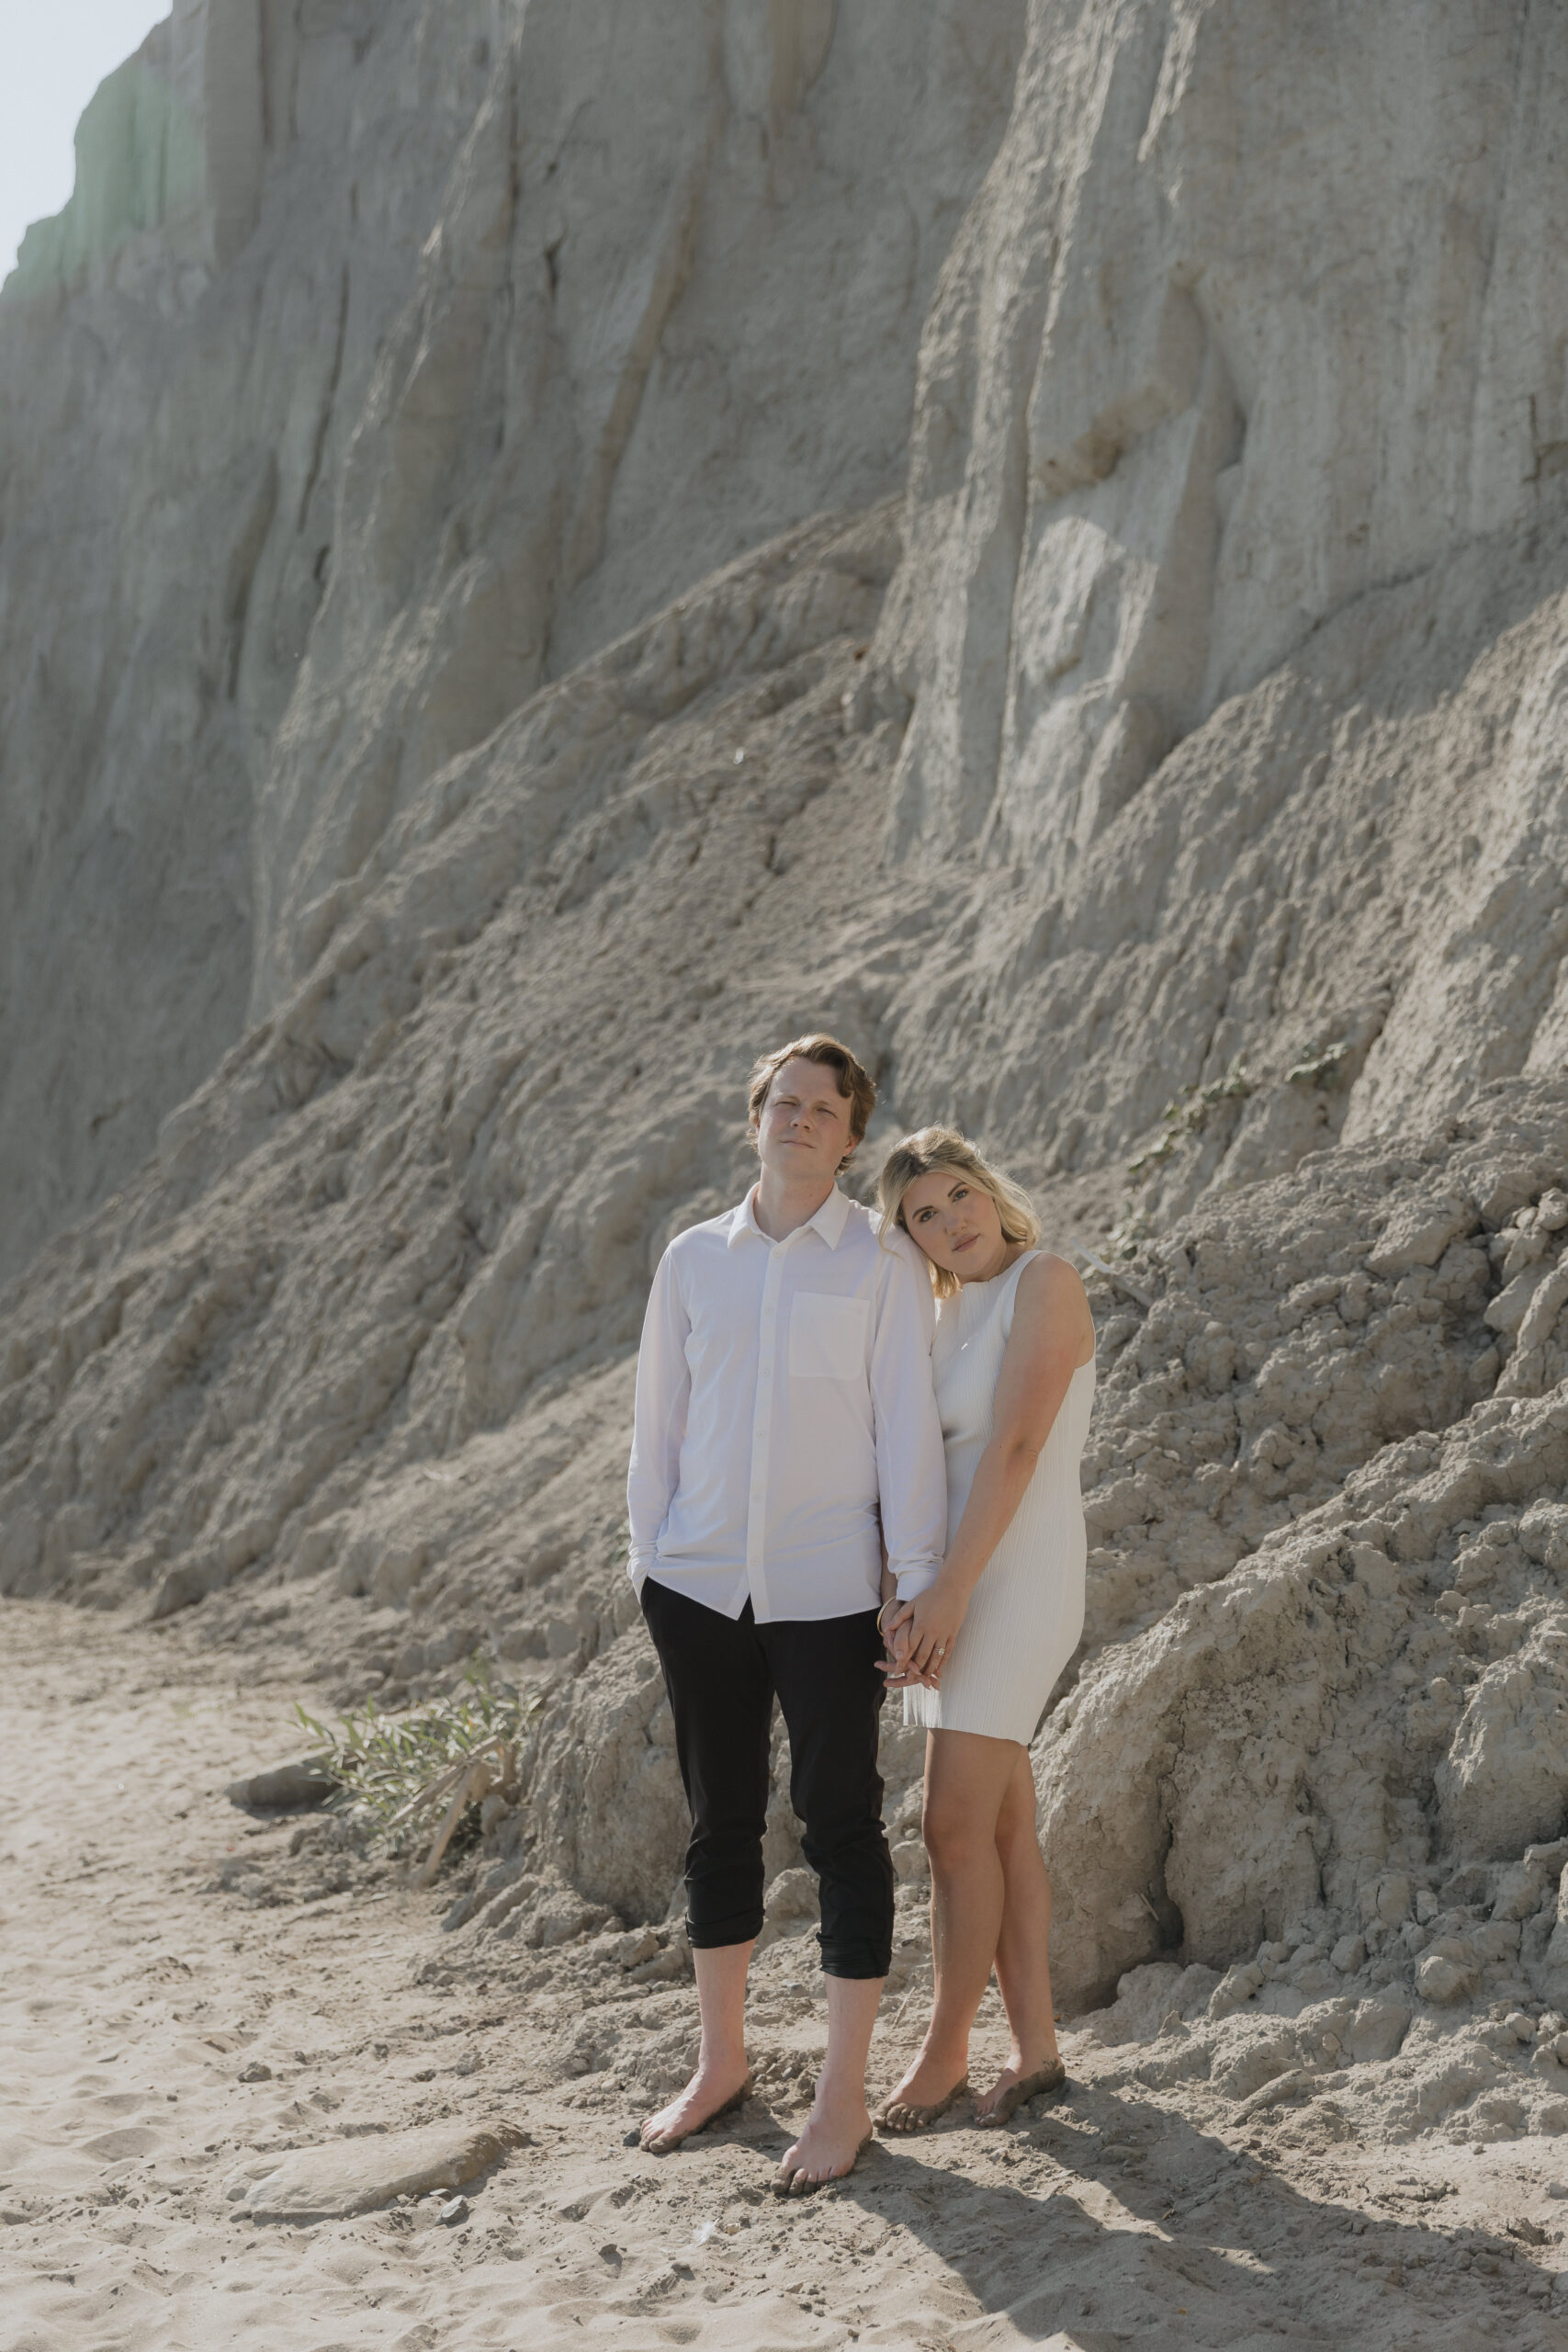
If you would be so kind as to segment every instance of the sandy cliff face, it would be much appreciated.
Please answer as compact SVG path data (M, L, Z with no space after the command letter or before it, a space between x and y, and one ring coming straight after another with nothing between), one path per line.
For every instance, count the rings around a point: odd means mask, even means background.
M1539 11L1450 5L1340 22L1282 7L951 7L477 8L462 42L412 2L368 22L333 8L288 17L289 109L268 101L256 225L231 256L156 225L0 305L8 703L0 778L13 860L3 1045L13 1261L0 1395L0 1584L200 1607L218 1638L304 1640L338 1691L420 1692L486 1643L544 1693L526 1770L538 1866L631 1913L662 1912L680 1841L666 1714L619 1566L630 1350L662 1241L745 1181L738 1111L751 1054L796 1023L837 1024L876 1063L885 1096L867 1160L903 1123L955 1116L1039 1186L1055 1222L1132 1253L1097 1291L1103 1384L1087 1473L1093 1545L1087 1657L1036 1751L1061 1892L1059 1980L1082 2003L1136 1971L1108 2030L1140 2036L1174 2010L1189 2064L1258 2086L1254 2041L1308 2072L1488 2000L1568 2002L1556 1910L1568 1777L1558 1660L1568 1117L1562 1088L1563 290L1547 222L1565 194ZM1477 2096L1472 2059L1392 2094L1412 2129ZM889 1736L897 1805L916 1759Z
M923 345L908 492L909 553L879 630L874 670L889 704L913 703L890 803L890 840L902 855L951 861L966 851L1022 887L1004 951L1017 1066L1048 1069L1055 1165L1069 1170L1114 1152L1183 1085L1218 1085L1238 1053L1271 1080L1339 1045L1331 1125L1360 1136L1448 1106L1486 1076L1561 1066L1563 883L1557 667L1548 650L1494 703L1481 673L1517 644L1505 619L1540 612L1560 574L1536 571L1562 509L1563 259L1540 209L1562 177L1554 124L1563 63L1529 10L1453 6L1338 23L1308 10L1037 8L1006 140L942 277ZM1232 1124L1236 1174L1253 1174L1312 1129L1263 1089ZM1467 677L1492 711L1485 750L1461 751ZM1140 1042L1092 1043L1128 999ZM1113 977L1083 1029L1085 977ZM1145 1023L1160 989L1159 1049ZM1164 977L1179 939L1182 980Z
M0 1059L7 1268L144 1159L160 1120L315 960L389 826L447 761L486 737L536 688L723 561L819 508L863 506L901 484L919 339L931 280L1002 128L1022 17L1016 3L863 6L840 27L832 6L423 5L286 6L191 0L101 92L83 126L79 192L63 220L34 232L0 316L2 816L10 845Z
M266 10L264 51L253 4L180 9L100 92L81 128L76 197L62 222L33 231L0 304L0 818L6 839L0 988L0 1182L7 1204L2 1262L16 1270L47 1233L100 1199L152 1149L160 1118L204 1077L243 1028L253 973L256 793L310 635L329 563L336 466L379 346L402 305L447 171L486 86L479 8L457 11L450 42L370 42L371 10ZM251 131L265 140L249 214L222 171L233 141L231 95L248 19Z

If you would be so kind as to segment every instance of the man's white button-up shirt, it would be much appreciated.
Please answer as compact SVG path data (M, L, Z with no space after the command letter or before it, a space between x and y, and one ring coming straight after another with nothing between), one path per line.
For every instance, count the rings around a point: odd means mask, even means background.
M665 1251L652 1284L638 1359L634 1440L628 1484L633 1583L647 1577L734 1618L750 1599L756 1621L822 1620L877 1606L883 1544L905 1598L925 1588L940 1569L947 1535L946 1470L930 1363L935 1311L924 1260L901 1231L881 1238L869 1212L836 1188L810 1220L776 1243L757 1226L751 1193L736 1209L681 1234Z

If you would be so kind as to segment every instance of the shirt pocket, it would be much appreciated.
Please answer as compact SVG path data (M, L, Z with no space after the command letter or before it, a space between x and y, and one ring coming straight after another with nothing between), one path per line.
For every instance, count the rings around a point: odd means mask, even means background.
M797 1293L792 1304L788 1341L788 1369L790 1376L852 1381L864 1379L869 1308L866 1300L809 1293Z

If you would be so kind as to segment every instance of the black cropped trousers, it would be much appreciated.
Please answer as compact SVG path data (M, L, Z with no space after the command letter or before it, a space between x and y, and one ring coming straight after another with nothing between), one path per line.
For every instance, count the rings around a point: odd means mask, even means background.
M750 1941L764 1921L762 1843L770 1786L770 1737L775 1697L783 1711L791 1743L791 1803L803 1826L803 1850L819 1883L821 1964L826 1973L864 1980L885 1976L890 1964L894 1905L894 1875L882 1821L883 1783L877 1770L878 1717L886 1688L876 1662L884 1654L873 1610L823 1621L756 1623L750 1600L736 1620L649 1579L642 1585L641 1606L660 1662L673 1716L677 1758L694 1824L686 1858L688 1931L693 1947L710 1948Z

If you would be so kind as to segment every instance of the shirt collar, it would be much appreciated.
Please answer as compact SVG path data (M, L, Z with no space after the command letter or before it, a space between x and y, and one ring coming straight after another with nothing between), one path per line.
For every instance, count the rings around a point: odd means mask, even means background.
M733 1248L739 1241L750 1236L766 1240L756 1222L753 1204L755 1187L752 1186L742 1200L730 1213L728 1219L728 1246Z
M848 1197L836 1185L815 1215L807 1223L818 1232L830 1249L836 1250L841 1238L849 1216L851 1204Z
M800 1230L815 1229L831 1250L836 1250L843 1235L851 1209L850 1198L835 1185L817 1212ZM730 1214L727 1246L733 1247L748 1235L768 1241L756 1220L754 1206L755 1185Z

